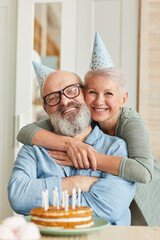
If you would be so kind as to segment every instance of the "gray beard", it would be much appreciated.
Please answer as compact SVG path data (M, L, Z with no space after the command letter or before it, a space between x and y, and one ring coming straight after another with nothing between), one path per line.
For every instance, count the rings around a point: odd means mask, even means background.
M79 107L79 111L75 113L76 112L71 113L67 115L63 118L61 116L61 111L57 111L57 113L50 115L50 120L54 129L58 134L63 135L70 136L74 136L79 134L85 130L91 123L91 115L89 110L86 104L75 104L73 103L69 105L74 107L78 105Z

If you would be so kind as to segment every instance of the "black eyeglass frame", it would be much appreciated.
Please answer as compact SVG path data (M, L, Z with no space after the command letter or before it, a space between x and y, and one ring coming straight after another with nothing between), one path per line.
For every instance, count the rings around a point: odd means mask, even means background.
M62 94L69 99L73 99L79 96L80 94L80 87L83 88L83 86L79 83L74 83L76 84L72 84L67 86L63 89L59 91L52 92L43 97L43 101L46 106L46 104L51 107L55 106L59 104L61 100L61 94ZM68 97L64 92L66 88L71 87L72 86L77 86L78 88L78 94L76 96L72 97ZM59 95L59 99L58 103L50 105L51 104L48 104L47 100L46 102L46 97L50 96L51 94L55 94L53 93L58 93Z

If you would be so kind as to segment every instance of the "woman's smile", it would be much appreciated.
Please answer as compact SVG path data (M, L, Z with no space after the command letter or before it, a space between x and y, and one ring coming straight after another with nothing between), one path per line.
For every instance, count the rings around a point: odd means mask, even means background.
M109 108L104 108L92 107L92 109L96 112L100 114L103 113L101 114L106 113L107 110L109 110Z

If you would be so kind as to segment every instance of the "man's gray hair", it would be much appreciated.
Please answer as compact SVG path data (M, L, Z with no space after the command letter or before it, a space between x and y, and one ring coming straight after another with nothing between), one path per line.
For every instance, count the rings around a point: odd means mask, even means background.
M126 78L124 73L121 69L113 67L110 68L100 69L99 70L89 71L86 73L84 80L85 88L87 85L87 81L93 77L107 77L114 81L116 81L118 83L119 87L118 87L120 92L123 94L127 91L127 87Z
M80 78L78 74L72 72L73 75L75 75L78 81L78 83L80 83L84 88L84 83L81 78Z

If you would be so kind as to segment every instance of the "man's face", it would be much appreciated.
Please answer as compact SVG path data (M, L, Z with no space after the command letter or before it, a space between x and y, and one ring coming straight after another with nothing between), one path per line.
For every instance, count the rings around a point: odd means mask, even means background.
M42 93L43 96L45 96L53 92L59 91L72 84L78 83L78 81L77 77L73 74L69 72L63 71L58 71L56 72L51 74L46 80L43 86ZM46 104L44 107L46 112L50 115L58 112L60 113L62 117L66 117L68 115L72 114L76 115L78 113L80 106L80 104L84 103L84 99L83 90L80 86L80 95L72 99L67 98L67 97L62 94L61 95L61 101L55 106L51 107Z
M60 102L56 105L51 107L46 104L44 108L45 108L46 112L49 114L51 122L56 132L59 134L70 136L74 136L82 132L90 125L91 119L90 112L87 106L84 101L83 91L81 87L79 88L80 92L78 96L71 99L67 98L64 94L61 94L61 98ZM78 81L77 77L73 74L72 73L59 71L55 73L51 74L44 84L42 91L43 96L45 96L53 92L59 91L65 88L70 89L64 92L67 94L71 96L75 94L75 89L77 88L68 87L69 86L73 84L78 83ZM59 98L54 95L51 99L52 104L59 101L58 100Z

